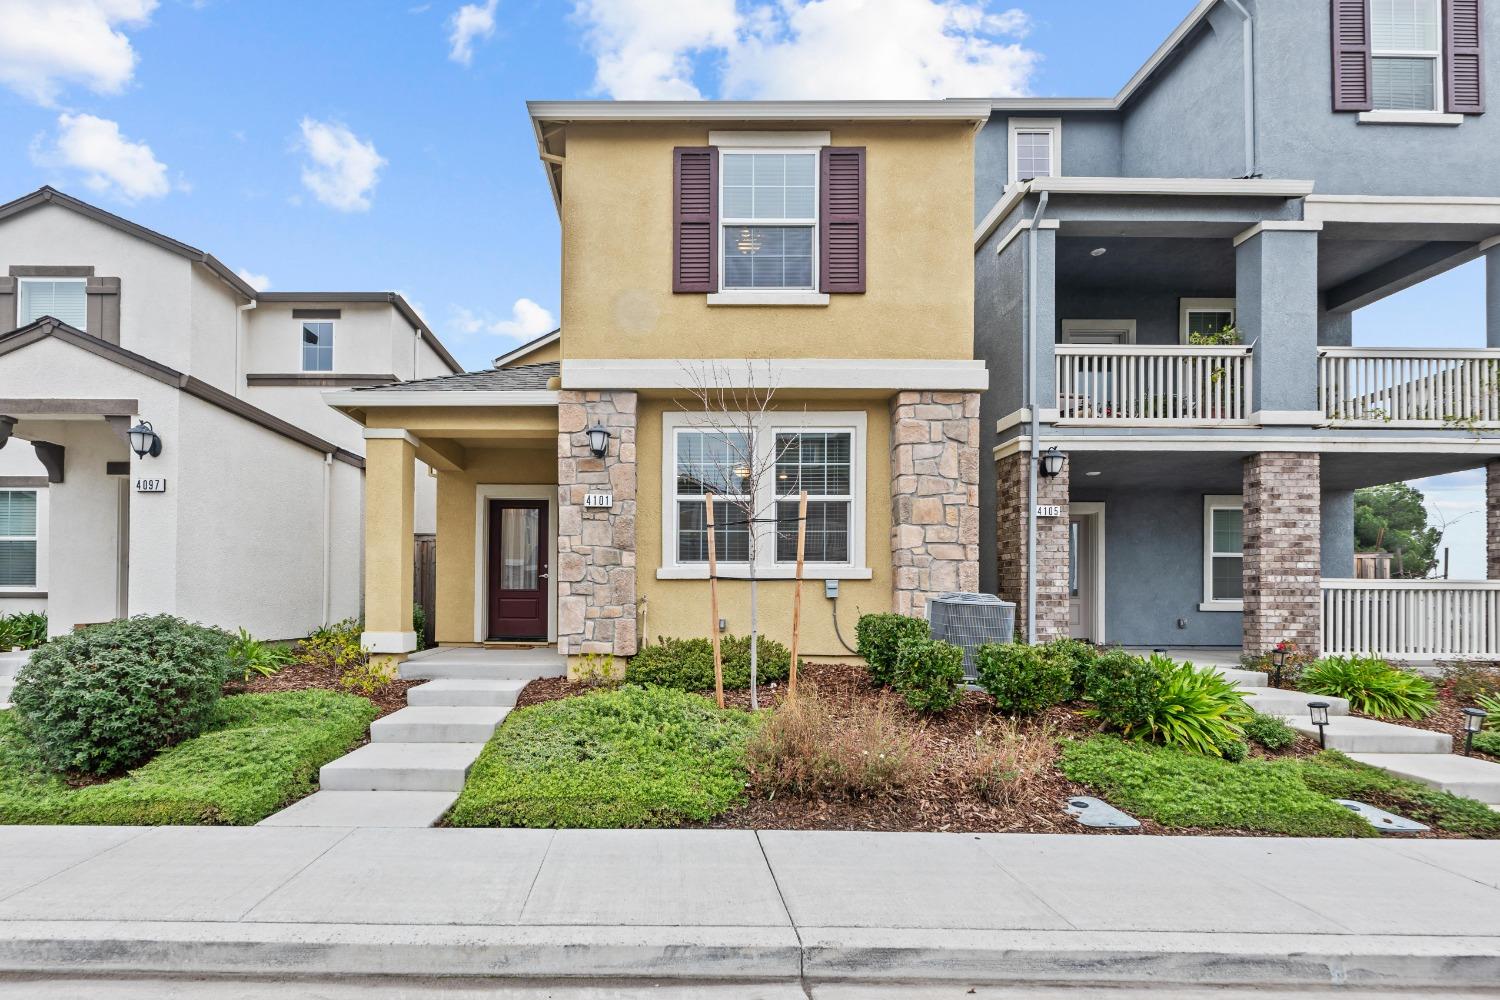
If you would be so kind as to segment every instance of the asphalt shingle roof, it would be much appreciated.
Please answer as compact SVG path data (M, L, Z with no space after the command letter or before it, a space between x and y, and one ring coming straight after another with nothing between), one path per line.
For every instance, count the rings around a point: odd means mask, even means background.
M501 391L546 390L550 379L560 374L560 362L545 362L500 369L491 369L362 388L354 391Z

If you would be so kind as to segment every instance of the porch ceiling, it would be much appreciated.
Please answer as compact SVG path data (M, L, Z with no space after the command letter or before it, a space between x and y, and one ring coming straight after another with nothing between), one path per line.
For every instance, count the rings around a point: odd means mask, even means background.
M1065 448L1069 455L1071 492L1082 495L1097 490L1199 490L1204 493L1234 494L1241 492L1243 461L1256 450L1199 452L1170 451L1156 452L1087 451L1075 445ZM1410 451L1362 452L1325 452L1322 456L1322 485L1325 490L1347 490L1480 468L1495 455L1426 453Z

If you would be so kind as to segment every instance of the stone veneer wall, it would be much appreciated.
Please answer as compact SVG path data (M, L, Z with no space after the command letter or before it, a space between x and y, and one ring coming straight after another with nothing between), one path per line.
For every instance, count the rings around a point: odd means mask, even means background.
M978 495L979 397L978 393L911 391L898 393L891 402L892 435L891 439L893 606L896 613L925 618L927 597L950 591L975 591L978 587L979 530Z
M1487 466L1487 522L1486 526L1487 550L1487 578L1493 580L1500 579L1500 460L1493 460Z
M636 520L637 476L636 451L637 393L629 391L564 391L560 393L558 416L558 560L556 584L558 595L558 651L566 655L602 653L628 657L636 652ZM592 455L586 429L598 422L613 432L603 459ZM585 493L611 490L614 505L607 509L584 509Z
M1263 452L1246 458L1243 469L1244 539L1243 586L1244 590L1243 645L1245 654L1258 654L1269 650L1282 641L1293 641L1305 652L1320 653L1322 609L1321 581L1321 504L1320 455L1305 453Z
M1059 517L1037 517L1036 599L1036 641L1043 642L1069 635L1069 517L1070 463L1065 463L1062 472L1056 477L1037 476L1037 505L1058 505L1061 509ZM1028 484L1031 456L1027 450L996 460L997 488L997 549L999 597L1016 603L1016 632L1024 641L1027 622L1027 584Z

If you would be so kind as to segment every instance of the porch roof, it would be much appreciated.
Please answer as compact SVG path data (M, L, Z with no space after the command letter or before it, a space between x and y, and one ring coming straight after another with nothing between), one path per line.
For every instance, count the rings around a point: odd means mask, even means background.
M327 404L359 419L362 411L379 407L455 407L478 406L513 407L555 407L558 401L557 380L561 371L559 361L507 367L381 385L324 392L324 399Z
M505 368L495 368L416 380L403 381L376 387L363 387L352 391L356 393L379 392L446 391L505 391L547 389L550 379L560 376L560 362L544 362Z

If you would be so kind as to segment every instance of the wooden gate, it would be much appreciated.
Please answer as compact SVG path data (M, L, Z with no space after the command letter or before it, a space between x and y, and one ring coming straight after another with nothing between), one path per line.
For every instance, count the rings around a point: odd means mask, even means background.
M424 634L418 637L420 649L434 646L436 594L436 538L434 534L416 534L414 538L414 603L423 608L425 621Z

